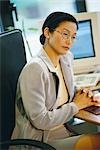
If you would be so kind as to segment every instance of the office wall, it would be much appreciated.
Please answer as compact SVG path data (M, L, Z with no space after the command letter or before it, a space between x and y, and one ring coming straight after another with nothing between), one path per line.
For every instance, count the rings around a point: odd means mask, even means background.
M86 0L87 11L90 12L96 11L100 11L100 1L98 0Z

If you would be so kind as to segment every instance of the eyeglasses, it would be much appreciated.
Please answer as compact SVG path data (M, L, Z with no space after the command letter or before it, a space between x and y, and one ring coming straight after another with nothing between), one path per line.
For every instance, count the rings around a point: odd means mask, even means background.
M73 42L76 38L76 35L73 36L70 36L70 31L68 30L64 30L61 32L57 30L53 29L52 30L57 32L60 33L63 39L67 40L71 37L71 39Z

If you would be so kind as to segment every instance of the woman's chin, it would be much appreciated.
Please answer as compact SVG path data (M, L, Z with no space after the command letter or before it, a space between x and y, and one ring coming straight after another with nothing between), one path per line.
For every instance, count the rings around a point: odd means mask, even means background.
M68 51L69 50L64 50L66 51L61 52L61 55L65 55Z

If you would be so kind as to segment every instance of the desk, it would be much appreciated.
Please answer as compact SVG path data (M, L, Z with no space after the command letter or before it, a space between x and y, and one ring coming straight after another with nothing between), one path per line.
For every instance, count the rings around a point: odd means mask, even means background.
M86 121L100 126L100 115L96 115L87 111L83 110L80 110L79 113L76 114L75 117L81 119L85 120Z
M85 120L86 121L100 126L100 115L96 115L87 111L83 110L80 110L79 113L76 114L75 117L81 119ZM92 90L100 89L100 81L97 86L93 87L91 87L91 91Z

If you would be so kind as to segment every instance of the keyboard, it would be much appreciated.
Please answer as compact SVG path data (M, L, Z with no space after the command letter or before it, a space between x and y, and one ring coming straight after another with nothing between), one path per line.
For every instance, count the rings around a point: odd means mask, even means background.
M100 73L90 73L88 74L84 74L74 75L74 82L77 88L86 87L90 87L98 85L97 84L100 80Z

